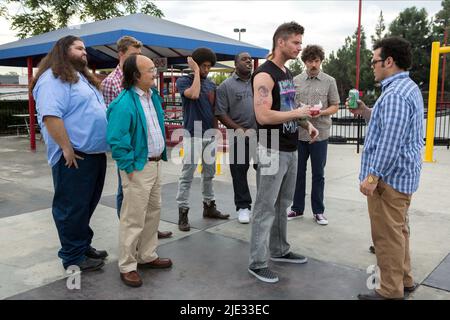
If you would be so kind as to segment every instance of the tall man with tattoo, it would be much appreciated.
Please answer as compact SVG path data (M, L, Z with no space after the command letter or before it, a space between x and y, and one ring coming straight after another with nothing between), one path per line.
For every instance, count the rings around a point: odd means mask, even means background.
M310 115L310 107L295 108L295 89L292 74L285 66L286 61L297 57L301 50L302 38L305 29L295 21L279 25L273 37L273 49L266 62L259 67L253 75L254 109L258 127L258 147L257 194L253 213L250 246L249 273L264 282L274 283L279 281L278 275L268 268L269 253L272 261L302 264L307 262L307 258L303 256L290 251L290 246L287 240L287 217L285 213L292 200L296 182L297 158L298 124L308 132L313 142L318 136L318 131L307 119Z

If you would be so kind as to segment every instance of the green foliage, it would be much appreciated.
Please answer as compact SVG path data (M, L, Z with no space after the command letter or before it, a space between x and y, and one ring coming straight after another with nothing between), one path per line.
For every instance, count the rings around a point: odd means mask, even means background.
M324 61L323 66L324 72L334 77L336 81L341 102L344 102L348 95L348 91L356 86L356 60L357 38L357 30L354 35L345 39L345 43L336 53L332 52L328 58ZM360 64L360 78L359 89L363 91L366 103L371 104L374 100L374 96L373 92L374 88L374 78L370 68L371 52L366 45L366 36L364 31L362 28L361 33Z
M431 24L428 19L426 10L423 8L419 10L415 6L404 10L399 15L391 24L389 28L389 36L400 36L411 42L413 59L410 74L411 78L417 83L422 90L427 90L429 85L429 77L430 61L432 37L431 36Z
M450 0L445 0L441 2L442 8L436 15L434 20L433 29L432 41L439 41L443 46L446 42L449 47L450 43ZM450 94L450 56L448 53L446 56L446 60L445 81L444 90L447 91L447 95ZM441 82L442 70L440 70L439 74L438 87L440 91L441 86ZM445 36L444 31L447 30L447 37L445 42ZM440 62L440 69L444 65L442 60ZM444 101L450 101L448 98ZM441 59L443 60L443 55ZM440 93L437 94L440 96Z
M216 72L210 77L213 82L218 86L230 76L230 74L228 73L220 72Z
M19 2L26 12L13 15L9 15L5 5L0 6L0 15L6 16L11 22L12 29L16 30L18 38L25 38L65 27L68 25L70 18L75 17L79 17L82 22L102 20L139 12L155 16L160 18L164 16L163 12L153 3L147 0L117 0L115 1L107 0L27 0L3 0L7 3L15 3Z
M375 42L382 39L383 38L383 34L386 28L385 24L384 23L384 19L382 11L380 11L380 13L377 24L375 28L375 36L371 35L372 44L375 44Z
M304 69L303 63L302 63L301 59L297 57L296 59L292 60L289 64L289 69L292 73L294 77L302 73Z

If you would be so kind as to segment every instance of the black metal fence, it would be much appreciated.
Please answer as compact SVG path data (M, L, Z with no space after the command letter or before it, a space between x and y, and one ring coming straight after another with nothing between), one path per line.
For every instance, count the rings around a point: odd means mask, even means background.
M364 139L366 132L366 124L364 119L353 116L348 109L343 106L341 106L338 112L332 116L332 125L329 142L335 144L364 144ZM450 147L450 102L446 102L442 103L437 103L435 125L434 144L438 146L443 145ZM424 142L426 137L426 125L428 105L425 105L424 116L424 131L423 129Z
M335 144L363 144L366 131L366 122L361 118L357 118L350 113L344 106L341 106L337 113L332 116L332 124L329 142ZM15 117L14 115L28 113L28 101L7 101L0 100L0 135L13 135L18 133L27 134L23 118ZM435 145L445 145L448 149L450 145L450 102L437 103L435 127ZM182 117L181 102L179 98L174 101L170 99L166 99L165 103L166 115L166 120L181 121ZM424 140L426 133L427 104L425 107Z
M27 134L27 129L23 118L15 116L21 114L27 114L29 113L27 100L0 100L0 135L6 135Z

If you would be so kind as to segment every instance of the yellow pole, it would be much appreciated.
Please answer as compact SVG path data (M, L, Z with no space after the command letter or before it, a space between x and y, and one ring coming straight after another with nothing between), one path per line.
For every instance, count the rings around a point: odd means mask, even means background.
M425 157L424 162L433 162L434 133L435 129L436 102L437 94L437 90L438 74L439 64L440 42L433 42L432 45L431 61L429 90L428 105L427 125L426 138Z

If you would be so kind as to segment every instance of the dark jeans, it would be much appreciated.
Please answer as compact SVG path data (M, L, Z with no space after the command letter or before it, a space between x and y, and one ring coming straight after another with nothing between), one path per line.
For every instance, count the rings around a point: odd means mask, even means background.
M325 209L323 200L324 198L324 187L325 183L324 174L324 169L326 164L328 140L324 140L318 142L312 143L300 141L298 143L298 163L297 178L293 203L291 209L296 212L303 213L305 208L305 196L306 180L307 162L309 157L311 157L312 177L311 204L313 214L323 214Z
M120 170L118 169L117 168L118 180L118 188L116 198L116 205L118 218L120 219L120 211L122 206L123 198L123 192L121 182Z
M106 154L86 154L76 151L75 153L83 157L85 160L77 159L78 169L74 167L69 168L65 166L65 158L62 156L56 165L52 166L52 173L55 192L52 207L52 211L61 244L61 248L57 254L62 260L64 268L83 262L85 258L85 253L92 243L93 232L89 225L91 217L100 199L104 184L106 169Z
M252 200L247 179L247 173L250 166L250 159L255 158L256 149L250 152L249 139L247 136L245 139L245 145L243 139L235 137L233 143L230 154L230 160L233 159L230 163L230 171L232 176L234 193L234 200L237 212L240 209L251 209ZM255 162L252 167L257 171L257 166ZM242 147L240 148L237 142L239 139Z

